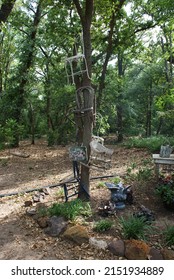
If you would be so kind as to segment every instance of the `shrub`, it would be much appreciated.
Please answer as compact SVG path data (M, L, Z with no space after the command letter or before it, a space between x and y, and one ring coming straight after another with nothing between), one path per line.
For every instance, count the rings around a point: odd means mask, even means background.
M111 220L105 219L103 219L97 222L96 223L94 226L94 230L98 232L103 232L108 230L112 227L113 223Z
M146 181L151 179L153 172L152 168L144 167L146 168L141 168L139 169L137 174L136 175L136 179L139 181Z
M120 224L122 228L122 232L125 239L140 239L145 240L148 233L152 230L152 226L147 223L144 218L145 217L135 217L131 215L126 219L122 217L119 220Z
M170 183L170 182L166 184L165 183L163 184L158 185L155 191L156 194L159 195L162 200L164 204L170 206L168 205L174 206L174 183Z
M48 209L48 212L52 217L53 215L58 216L62 216L66 218L67 219L74 220L79 216L84 215L82 216L88 217L92 215L92 211L89 203L88 202L84 202L79 199L78 199L65 203L57 203L53 204L53 206Z
M124 145L128 148L134 148L132 147L139 148L145 148L149 150L151 152L155 152L160 150L161 145L164 145L166 143L170 143L170 145L174 145L174 139L172 137L156 136L152 136L154 137L140 138L131 138L126 141L125 141Z
M141 167L143 166L139 167L135 172L134 168L128 167L126 171L127 173L127 178L129 178L133 180L142 181L146 181L150 180L153 174L153 168L145 166L146 167Z
M174 245L174 226L167 226L166 230L163 232L163 234L166 245L170 246Z

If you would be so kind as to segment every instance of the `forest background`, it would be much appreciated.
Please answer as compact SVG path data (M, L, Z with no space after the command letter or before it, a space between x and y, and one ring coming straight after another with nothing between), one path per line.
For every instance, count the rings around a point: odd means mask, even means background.
M93 4L93 13L91 27L91 43L92 47L91 60L92 66L91 83L95 91L97 112L94 134L102 136L114 133L118 142L128 137L136 136L147 137L163 135L167 137L173 136L174 130L174 89L173 74L174 52L174 21L173 17L174 7L173 0L156 0L152 1L146 0L107 0L103 1L95 0ZM30 138L32 145L38 137L46 136L49 145L66 144L70 142L75 142L76 130L74 119L74 110L76 106L75 91L75 85L68 81L65 66L65 59L74 55L75 43L78 47L83 44L81 23L76 7L84 8L94 1L38 0L2 0L0 4L0 145L2 149L7 143L12 147L17 147L20 140Z

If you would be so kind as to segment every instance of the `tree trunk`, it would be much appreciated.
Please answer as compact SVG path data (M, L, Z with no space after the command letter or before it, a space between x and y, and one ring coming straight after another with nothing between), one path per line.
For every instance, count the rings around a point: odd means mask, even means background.
M117 110L117 140L118 142L122 142L123 140L123 107L122 102L123 104L123 98L122 79L124 74L123 67L123 55L120 53L118 53L118 75L121 82L119 82L118 89L118 95L116 108Z
M115 32L116 20L118 12L120 11L123 6L125 2L125 0L119 0L116 5L115 1L112 1L112 6L113 4L111 18L109 24L109 30L108 34L107 45L105 53L106 53L105 59L102 70L100 79L98 93L97 104L97 108L100 108L102 101L103 90L105 86L105 80L108 64L112 54L113 48L113 36ZM119 44L119 41L117 40L116 44ZM114 45L114 47L117 47L117 45Z
M3 4L1 5L0 12L0 26L2 22L6 22L8 18L8 17L10 14L16 1L17 0L5 0Z
M147 102L147 108L146 123L146 137L150 137L152 134L152 106L153 100L152 85L152 81L150 86L149 93L149 94Z
M30 102L29 107L29 116L30 126L31 140L31 144L34 145L35 143L35 121L34 110L32 105Z
M91 78L90 80L92 70L91 53L92 53L91 40L91 36L90 32L92 19L93 9L93 0L86 0L85 5L85 11L83 11L83 9L80 4L79 0L73 0L74 3L76 7L78 13L80 17L83 31L83 35L84 53L87 64L89 76L85 73L84 73L82 78L81 85L83 87L91 87ZM87 153L89 159L90 156L90 143L92 138L93 124L93 115L91 111L88 111L84 114L83 119L83 127L81 128L80 135L82 143L87 149ZM79 198L84 199L89 199L90 193L90 169L82 164L81 168L81 172L80 191ZM93 104L92 96L89 96L89 92L88 91L84 89L84 104ZM76 85L77 91L79 88L79 80L78 82L76 78Z
M40 0L38 4L36 12L34 17L33 24L31 28L31 32L27 39L29 47L31 48L24 49L24 54L22 55L26 58L25 59L19 70L18 76L20 80L19 81L19 85L16 89L15 91L16 99L16 109L14 112L14 117L18 124L19 122L20 124L21 115L21 111L23 106L25 93L25 87L28 81L28 73L32 65L34 52L36 35L38 26L41 18L41 4L42 0ZM16 135L15 138L14 142L14 146L18 146L19 144L19 135Z

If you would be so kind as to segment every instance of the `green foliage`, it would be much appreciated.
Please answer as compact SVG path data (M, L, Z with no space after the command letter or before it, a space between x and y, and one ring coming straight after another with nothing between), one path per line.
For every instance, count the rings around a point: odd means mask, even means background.
M19 125L16 121L17 120L12 119L8 119L6 122L6 124L4 128L4 131L6 139L9 145L9 146L13 146L14 145L15 137L18 136L22 135L23 130L23 126Z
M4 148L7 143L8 145L8 147L13 147L15 144L15 137L18 136L18 137L22 135L23 133L23 126L18 124L17 123L14 119L8 119L5 124L4 126L0 126L0 149Z
M79 199L76 199L76 200L65 203L56 203L51 206L48 210L49 215L54 216L62 216L70 220L74 220L79 216L90 217L92 214L91 208L89 203L88 202L84 202Z
M166 230L164 230L163 234L164 240L167 246L171 246L174 245L174 226L167 226Z
M150 224L147 223L143 217L138 217L130 216L126 219L122 217L119 220L120 224L122 228L122 233L125 239L140 239L144 240L147 239L147 234L151 232L153 228Z
M140 165L139 167L134 163L133 163L128 167L126 171L127 173L127 179L129 179L136 180L140 182L144 182L148 181L152 178L153 172L153 168L147 164L149 164L149 161L143 160Z
M106 135L108 133L110 126L108 120L108 116L105 114L101 115L103 114L97 113L96 118L96 124L94 128L94 134L97 135Z
M48 130L47 134L47 138L48 146L52 146L56 144L57 140L57 133L51 130Z
M145 167L143 167L139 169L136 175L136 179L139 181L146 181L151 179L153 173L153 169L151 168Z
M101 189L99 188L105 188L106 187L104 182L99 182L96 187L97 188Z
M115 177L111 179L111 182L115 184L118 184L121 180L121 178L119 177Z
M46 207L42 207L38 209L38 213L39 217L44 217L48 215L48 211Z
M173 0L135 1L127 6L123 0L120 9L117 5L117 1L103 1L95 0L94 7L92 34L92 63L93 67L92 80L97 98L100 80L104 83L103 94L100 108L97 108L96 126L94 130L94 134L106 135L110 132L115 133L119 129L117 124L118 116L118 104L122 109L122 133L126 135L144 135L147 131L147 119L151 117L152 134L158 132L168 135L173 135L174 130L173 119L173 106L174 102L173 85L165 78L172 69L170 58L172 44L173 10ZM75 86L67 85L66 72L64 68L64 58L73 55L74 43L76 39L79 47L79 40L81 32L80 19L72 1L58 1L48 0L42 1L42 14L41 21L34 21L38 1L25 0L18 3L9 18L9 23L2 26L0 45L0 93L3 97L0 101L0 109L1 113L0 122L2 126L0 130L0 147L4 146L4 127L6 120L10 118L22 121L25 126L24 138L31 134L31 127L34 135L42 136L47 134L49 146L56 144L66 144L75 137L75 128L73 111L75 107ZM108 36L112 20L114 13L117 21L113 27L112 48L108 48ZM164 54L159 40L154 39L154 34L158 33L158 29L153 29L154 25L160 28L159 37L164 39ZM110 62L106 70L106 78L101 78L104 60L110 57ZM33 123L28 118L28 100L33 106ZM118 72L118 54L122 55L122 77ZM7 132L8 142L14 142L15 135L11 133L12 128ZM142 29L147 39L146 45L140 37ZM80 5L85 9L85 1L80 1ZM167 59L169 65L167 74L165 66ZM37 31L36 37L32 39L37 24ZM156 146L150 147L150 151L156 150ZM22 85L24 93L20 94ZM21 77L25 78L21 85ZM26 109L25 115L20 113ZM107 49L113 50L107 54ZM47 116L49 118L49 129ZM153 22L151 19L153 14Z
M3 149L4 149L5 145L5 140L4 129L0 124L0 150Z
M98 232L104 232L108 230L112 227L113 223L113 221L107 219L103 219L97 222L96 223L94 226L94 230Z
M64 197L64 189L63 188L58 188L60 189L56 192L56 196L59 197L57 198Z
M174 183L169 183L167 184L162 184L158 185L155 191L156 194L161 197L162 201L168 205L173 204L174 204Z
M161 145L164 145L165 143L169 143L172 145L174 145L174 139L173 137L157 136L152 136L154 137L142 138L135 137L130 138L123 143L124 146L128 148L144 148L151 152L156 152L160 150Z

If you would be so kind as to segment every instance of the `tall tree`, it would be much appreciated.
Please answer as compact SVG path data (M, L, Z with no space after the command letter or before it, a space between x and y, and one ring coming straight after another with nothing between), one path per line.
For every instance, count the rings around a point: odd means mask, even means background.
M13 118L15 119L17 123L20 123L21 118L21 114L24 103L26 86L28 81L29 76L28 75L33 62L35 48L36 42L37 29L41 19L41 15L42 7L41 9L42 1L44 0L38 0L36 10L32 7L29 7L30 11L34 12L34 16L32 24L30 28L30 30L28 30L26 39L24 44L22 54L21 52L20 62L18 70L16 77L16 83L15 87L12 91L12 96L15 100L15 106L13 109ZM14 141L14 146L18 146L19 144L19 138L17 134Z
M114 43L114 34L115 31L117 35L116 28L116 22L119 17L120 10L121 10L126 0L121 0L117 1L117 2L113 0L110 5L110 18L108 19L109 23L109 29L106 40L107 42L105 52L105 57L102 68L99 84L98 94L97 103L99 109L101 104L102 98L102 94L105 84L105 80L108 64L111 57L113 53L114 48L118 43L118 39L117 41L116 39Z
M94 0L86 0L83 7L80 0L73 0L79 16L80 18L83 34L84 53L87 65L88 71L88 76L86 72L84 73L82 79L81 84L79 84L79 80L76 80L76 86L77 90L81 87L91 88L91 81L92 65L91 56L92 52L91 39L91 27L93 14L94 4ZM83 126L81 130L80 140L83 145L87 147L87 149L88 159L90 156L90 143L92 138L93 124L93 110L88 110L85 114L83 118ZM82 193L85 198L89 198L90 186L90 181L89 183L90 175L90 169L82 164L81 169L81 181L80 192L83 191ZM93 106L93 99L92 95L90 96L88 91L84 88L84 104L88 104L90 108L91 107Z
M13 8L16 1L17 0L4 0L0 8L0 94L1 96L3 86L2 75L3 77L2 63L3 57L2 52L4 36L5 35L1 34L1 25L6 22Z

